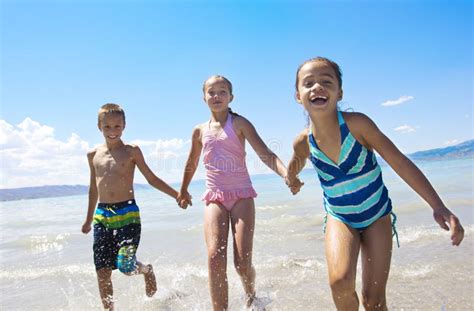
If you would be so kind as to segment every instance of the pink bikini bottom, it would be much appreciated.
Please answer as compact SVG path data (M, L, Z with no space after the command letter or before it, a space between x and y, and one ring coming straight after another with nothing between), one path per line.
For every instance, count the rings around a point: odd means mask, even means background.
M215 203L223 206L226 210L230 212L237 202L241 200L242 199L247 199L245 198L240 198L236 199L231 199L219 201L205 201L207 207L210 203Z

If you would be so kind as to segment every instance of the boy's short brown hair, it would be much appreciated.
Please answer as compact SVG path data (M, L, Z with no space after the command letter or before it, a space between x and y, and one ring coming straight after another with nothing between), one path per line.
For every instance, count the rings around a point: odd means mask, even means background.
M100 124L101 120L106 114L111 113L117 114L122 116L124 124L125 124L125 113L123 109L117 104L112 103L108 103L100 107L98 114L98 125L100 128Z

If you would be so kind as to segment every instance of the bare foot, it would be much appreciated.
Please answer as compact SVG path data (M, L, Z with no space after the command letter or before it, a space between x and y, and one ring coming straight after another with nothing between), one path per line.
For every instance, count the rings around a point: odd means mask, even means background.
M247 300L246 303L247 308L250 308L252 305L254 301L255 297L255 293L251 295L247 294L246 297Z
M148 297L152 297L156 292L157 291L157 287L155 275L153 271L153 268L151 264L149 264L148 266L147 264L148 270L148 272L144 274L146 290L146 294Z

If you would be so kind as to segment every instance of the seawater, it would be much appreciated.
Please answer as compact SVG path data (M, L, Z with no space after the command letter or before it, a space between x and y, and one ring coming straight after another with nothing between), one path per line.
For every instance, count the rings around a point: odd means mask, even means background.
M455 160L417 163L430 180L448 207L460 217L466 232L465 239L460 247L451 246L448 232L442 231L434 221L429 206L415 193L387 166L381 167L398 219L397 225L401 247L394 245L390 275L387 288L388 307L395 310L466 310L474 308L473 292L474 288L473 205L473 159ZM101 307L92 256L92 234L84 235L80 231L87 209L87 196L77 196L4 202L0 205L0 306L2 310L100 310ZM253 184L259 195L256 201L256 225L253 260L257 272L256 287L259 299L257 305L268 310L334 310L328 280L324 249L322 193L315 172L306 169L301 175L305 184L299 195L292 196L280 178L275 175L252 176ZM126 277L118 272L112 273L117 310L211 310L207 281L207 261L203 230L203 204L198 200L204 189L204 181L194 181L189 189L194 197L194 205L185 210L179 209L173 200L156 190L140 190L136 192L136 198L141 210L142 224L142 238L138 253L139 261L154 264L159 290L153 298L146 298L143 276ZM233 267L232 243L229 243L228 260L229 298L231 310L243 310L243 289ZM359 294L361 286L359 264L357 282Z

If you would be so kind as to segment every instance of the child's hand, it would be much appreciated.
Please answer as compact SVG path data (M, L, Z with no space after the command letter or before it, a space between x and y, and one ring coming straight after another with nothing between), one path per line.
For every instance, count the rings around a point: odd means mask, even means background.
M178 204L182 209L186 209L188 206L189 205L193 206L192 205L192 201L190 199L184 200L185 199L181 200L182 201L178 202Z
M451 236L452 244L458 246L463 239L464 235L464 230L458 218L446 207L443 206L433 210L433 216L435 220L440 226L442 228L448 231L451 230Z
M192 207L192 196L186 191L181 191L178 195L176 199L176 201L178 204L182 209L186 209L188 205L191 205Z
M285 179L285 183L286 183L293 195L297 194L300 190L304 183L297 177L296 176L294 180L290 180L287 176Z
M82 233L86 234L90 232L91 230L91 223L89 222L85 222L82 227L81 229Z

